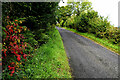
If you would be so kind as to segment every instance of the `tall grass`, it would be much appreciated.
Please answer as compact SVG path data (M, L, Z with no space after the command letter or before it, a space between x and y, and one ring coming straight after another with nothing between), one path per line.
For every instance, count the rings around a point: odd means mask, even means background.
M50 32L49 31L50 38L49 36L49 41L45 44L40 47L41 48L36 49L35 54L33 54L33 56L32 60L31 60L28 62L32 64L26 64L26 69L25 73L28 73L23 77L26 78L71 78L70 68L69 65L68 61L64 48L60 35L57 29L54 30Z
M89 33L85 32L87 33L83 33L78 31L77 30L65 27L62 28L64 28L78 34L85 37L90 39L99 44L102 46L103 46L112 51L119 54L118 48L118 44L113 44L112 41L111 43L109 39L103 38L99 38L94 35L96 34Z

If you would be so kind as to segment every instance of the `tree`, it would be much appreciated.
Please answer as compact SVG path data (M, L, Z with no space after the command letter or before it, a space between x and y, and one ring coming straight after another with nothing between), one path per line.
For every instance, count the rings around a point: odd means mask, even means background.
M63 20L62 27L64 23L67 19L69 17L72 15L72 11L71 10L72 6L67 6L69 5L65 6L59 7L57 11L56 10L57 16L57 20L60 24L61 20L62 22Z
M73 13L77 15L78 17L80 13L87 10L91 10L92 8L92 3L90 2L86 2L82 1L80 2L68 2L67 4L72 6L71 11L72 9Z

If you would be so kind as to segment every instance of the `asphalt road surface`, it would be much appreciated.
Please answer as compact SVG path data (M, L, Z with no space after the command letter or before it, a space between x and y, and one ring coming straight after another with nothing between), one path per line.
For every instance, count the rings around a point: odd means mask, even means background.
M72 72L72 76L75 78L118 78L118 55L110 51L103 47L88 39L74 33L69 31L62 28L56 27L59 31L62 38L63 42L67 55L69 59L69 64L71 68Z

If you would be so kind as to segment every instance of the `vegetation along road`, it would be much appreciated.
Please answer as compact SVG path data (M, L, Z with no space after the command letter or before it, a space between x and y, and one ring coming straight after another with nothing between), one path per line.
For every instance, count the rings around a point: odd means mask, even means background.
M72 70L72 76L76 78L117 78L118 76L118 55L97 44L90 40L74 33L59 27L56 28L58 29L63 40L63 43L67 54L69 59L69 63Z

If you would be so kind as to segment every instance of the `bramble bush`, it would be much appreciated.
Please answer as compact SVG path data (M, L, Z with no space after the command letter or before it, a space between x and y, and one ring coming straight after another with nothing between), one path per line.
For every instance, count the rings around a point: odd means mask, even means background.
M22 77L27 74L25 69L27 69L24 67L29 67L24 65L30 64L32 64L28 62L33 59L32 58L32 57L35 50L43 44L44 44L48 41L49 37L48 33L47 32L52 29L51 28L49 25L49 24L51 25L56 23L55 14L56 16L55 11L58 4L58 2L52 3L51 2L45 3L47 2L41 3L36 3L28 2L30 3L20 2L22 3L16 2L15 3L9 2L3 2L2 5L2 14L3 12L2 19L2 30L3 28L2 35L3 42L2 46L3 60L2 59L3 65L3 79L11 78L15 78ZM17 19L19 20L14 20ZM28 61L25 61L26 60Z
M26 26L19 26L20 23L22 23L22 20L16 20L12 21L8 20L5 27L2 27L3 34L2 35L2 43L3 41L2 46L2 63L3 67L2 65L3 73L3 79L6 78L14 77L18 76L19 71L21 70L19 66L22 65L24 65L25 61L27 61L27 57L28 59L31 55L30 56L32 48L29 43L26 42L26 38L24 37L23 33L26 33L27 29L28 30Z

